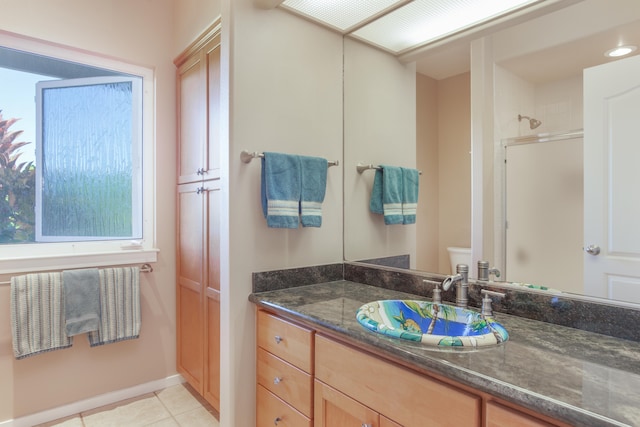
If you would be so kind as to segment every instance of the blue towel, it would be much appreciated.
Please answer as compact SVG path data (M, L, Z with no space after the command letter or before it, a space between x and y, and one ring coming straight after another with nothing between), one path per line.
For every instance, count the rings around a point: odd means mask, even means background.
M262 160L261 193L263 212L269 227L276 228L297 228L299 221L299 207L301 191L300 161L298 156L278 153L265 152Z
M98 331L90 332L88 336L91 347L138 338L140 333L141 321L139 284L139 267L122 267L120 268L107 268L99 270L101 314Z
M370 210L374 213L384 214L384 221L386 225L399 224L403 224L402 202L403 194L403 180L402 169L398 167L380 165L380 170L376 170L370 201Z
M80 334L97 330L100 318L100 304L99 281L98 269L94 268L89 269L69 270L63 271L62 275L65 303L65 322L67 335L71 337Z
M416 216L419 185L419 171L415 169L402 168L403 186L402 195L403 193L402 205L403 224L415 224L416 220Z
M321 206L325 196L327 176L328 162L326 159L315 157L299 156L301 168L301 197L300 208L301 222L304 227L320 227L322 223L322 215Z
M11 282L10 300L13 348L16 359L20 359L49 351L71 347L73 338L66 335L62 274L57 272L55 273L38 273L12 277Z

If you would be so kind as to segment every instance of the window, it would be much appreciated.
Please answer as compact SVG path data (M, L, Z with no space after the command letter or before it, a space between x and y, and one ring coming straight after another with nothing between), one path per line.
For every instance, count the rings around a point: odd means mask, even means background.
M79 79L46 81L37 83L37 127L35 204L36 220L36 242L126 239L142 239L142 225L141 150L142 141L140 132L141 104L139 79L134 77L95 77Z
M42 44L0 32L0 93L15 92L0 98L0 273L155 261L153 160L154 156L152 117L153 93L153 72L145 68L57 46ZM19 81L25 81L23 88L16 90ZM27 106L24 111L15 107L21 103Z

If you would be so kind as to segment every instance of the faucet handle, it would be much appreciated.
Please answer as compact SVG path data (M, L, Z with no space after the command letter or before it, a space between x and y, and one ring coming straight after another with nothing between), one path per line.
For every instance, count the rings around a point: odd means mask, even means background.
M500 273L499 269L495 268L490 268L490 265L488 261L478 261L477 265L478 269L477 280L482 281L489 281L489 276L492 274L499 278L501 273Z
M423 279L423 283L426 284L434 285L432 300L433 304L441 304L441 295L440 282L426 279Z
M490 295L495 297L504 298L505 294L503 293L492 291L486 289L482 289L481 294L483 295L482 302L482 306L481 315L484 317L489 317L493 315L492 304L492 299L488 296Z

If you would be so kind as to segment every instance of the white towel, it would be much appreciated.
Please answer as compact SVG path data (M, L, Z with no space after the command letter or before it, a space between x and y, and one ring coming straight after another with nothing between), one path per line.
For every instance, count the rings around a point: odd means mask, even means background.
M68 337L66 333L62 277L61 273L38 273L12 277L10 297L11 317L14 355L18 359L58 349L69 348L72 344L72 338Z
M98 331L88 333L91 347L138 338L141 324L139 288L139 267L123 267L121 268L108 268L99 270L100 280L100 293L101 315Z

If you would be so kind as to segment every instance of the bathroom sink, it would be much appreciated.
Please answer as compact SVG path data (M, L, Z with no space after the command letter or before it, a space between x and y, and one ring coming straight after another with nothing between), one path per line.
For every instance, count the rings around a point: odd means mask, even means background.
M478 312L449 305L415 300L380 300L365 304L358 309L356 316L359 323L373 332L396 338L419 342L432 346L447 347L465 347L470 348L496 345L508 340L508 334L505 328L490 317L484 317Z

